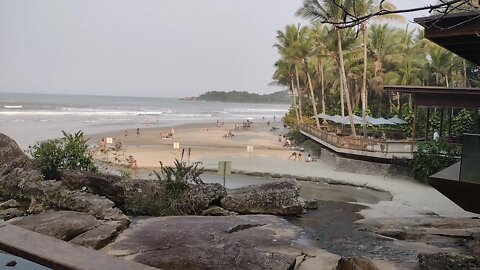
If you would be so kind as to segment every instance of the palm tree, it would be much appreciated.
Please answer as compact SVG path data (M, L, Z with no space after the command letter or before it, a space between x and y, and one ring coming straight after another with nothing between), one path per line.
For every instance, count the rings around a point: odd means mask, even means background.
M299 39L296 45L296 53L303 61L304 66L305 70L304 71L306 76L307 82L310 92L310 97L313 109L314 117L317 129L321 127L317 116L318 115L315 97L309 70L308 69L308 58L313 54L313 50L312 41L311 37L307 36L307 27L302 27L299 32Z
M396 7L391 3L387 1L382 1L380 4L378 0L357 0L353 1L351 0L346 4L350 5L349 10L354 14L358 16L364 16L368 14L373 13L381 9L390 10L396 10ZM366 111L368 107L367 86L367 70L368 66L367 55L367 21L363 21L360 26L360 29L362 33L363 57L363 79L361 91L362 109L362 117L366 123ZM391 15L375 17L373 18L386 19L403 21L404 19L401 15ZM365 134L365 123L363 127Z
M295 110L296 121L297 127L300 122L300 118L299 109L296 102L296 98L297 93L295 92L294 81L294 72L295 74L294 64L283 59L279 59L275 64L276 68L273 77L275 81L274 83L278 85L288 86L291 94L292 100L292 104Z
M339 0L334 2L326 0L321 1L317 0L304 0L303 6L297 11L297 15L312 20L313 22L320 21L328 19L341 22L342 18L346 16L345 11L338 6L344 4L345 0ZM347 108L349 116L349 120L351 128L352 136L356 137L356 132L354 123L353 119L352 106L350 100L350 95L346 81L346 77L344 63L343 55L342 44L340 29L336 28L335 30L337 39L338 53L340 65L340 75L342 82L344 92L345 90L345 95L347 104Z
M325 102L325 79L324 72L325 62L325 58L331 54L328 49L324 41L328 39L328 33L329 29L325 26L319 23L313 23L310 34L315 50L316 62L317 76L319 77L321 90L321 95L322 113L324 114L326 113Z
M299 56L296 50L297 44L299 40L299 35L300 25L287 25L284 32L278 30L276 38L278 42L273 45L279 50L280 55L286 59L294 63L295 74L297 86L296 90L298 94L298 103L300 123L303 123L302 102L302 92L300 87L300 83L298 70L298 66L302 60Z

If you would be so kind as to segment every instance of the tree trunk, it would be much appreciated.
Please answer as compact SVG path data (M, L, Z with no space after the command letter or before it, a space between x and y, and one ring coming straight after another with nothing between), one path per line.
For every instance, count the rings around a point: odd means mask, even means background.
M343 117L345 116L344 107L344 86L342 73L341 69L340 58L341 57L337 56L337 61L338 69L340 80L339 88L340 90L340 98L341 112L341 116Z
M349 115L349 120L351 128L352 136L356 138L356 132L354 123L353 118L352 108L350 98L350 96L346 80L346 76L344 64L342 47L341 43L341 39L340 30L336 29L337 34L338 46L339 53L340 59L341 77L343 77L344 83L344 89L346 98L347 108Z
M306 58L305 60L304 58L305 72L307 76L307 79L310 90L310 96L312 104L313 109L316 128L320 129L320 125L316 106L316 102L312 84L310 76L308 70L308 66Z
M326 111L325 104L325 97L324 80L324 73L323 60L320 61L321 81L321 85L322 103L322 112L324 115Z
M299 81L299 77L297 63L295 63L295 69L296 77L297 87L298 97L299 111L300 123L303 124L303 114L302 110L301 95L301 90Z
M365 137L366 135L366 124L367 96L366 92L367 92L366 88L367 80L367 43L366 26L367 28L366 22L363 22L362 25L363 42L364 56L364 61L363 80L361 92L362 110L362 118L364 123L362 125L363 133Z
M296 120L297 127L299 126L300 120L299 116L298 107L296 101L295 94L295 90L294 85L293 78L291 78L290 85L290 89L292 93L292 99L293 105L295 109Z

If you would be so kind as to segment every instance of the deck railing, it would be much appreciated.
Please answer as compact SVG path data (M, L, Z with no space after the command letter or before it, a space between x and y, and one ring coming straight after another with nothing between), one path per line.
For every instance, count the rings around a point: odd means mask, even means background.
M327 131L303 124L301 124L299 129L325 142L338 148L361 151L372 152L377 152L385 154L412 154L416 149L416 141L408 140L384 140L346 136L341 136Z

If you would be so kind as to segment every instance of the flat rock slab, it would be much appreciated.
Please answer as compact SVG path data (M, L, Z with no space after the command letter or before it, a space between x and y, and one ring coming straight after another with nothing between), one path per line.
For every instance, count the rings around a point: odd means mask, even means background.
M90 230L72 239L70 242L81 246L99 250L98 249L102 248L113 240L125 227L121 222L108 222Z
M49 212L45 212L38 215L28 216L16 218L9 220L8 223L33 231L56 238L62 240L68 241L77 236L99 225L99 223L95 217L85 213L69 211L51 211Z
M110 244L103 249L107 254L124 257L150 266L167 269L288 269L296 264L296 258L302 254L314 253L333 258L331 266L336 266L339 257L317 249L313 250L296 244L300 229L281 218L273 216L235 216L217 217L184 216L180 217L164 217L152 218L140 221L130 229L125 230L114 243ZM316 254L307 258L316 258Z

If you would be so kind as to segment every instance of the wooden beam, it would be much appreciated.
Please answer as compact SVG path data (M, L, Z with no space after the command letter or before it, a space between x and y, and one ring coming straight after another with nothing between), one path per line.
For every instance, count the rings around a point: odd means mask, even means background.
M34 232L4 222L0 224L0 250L56 270L78 270L105 269L128 270L132 269L137 270L154 270L156 268L115 257L90 249L89 249L56 239Z

